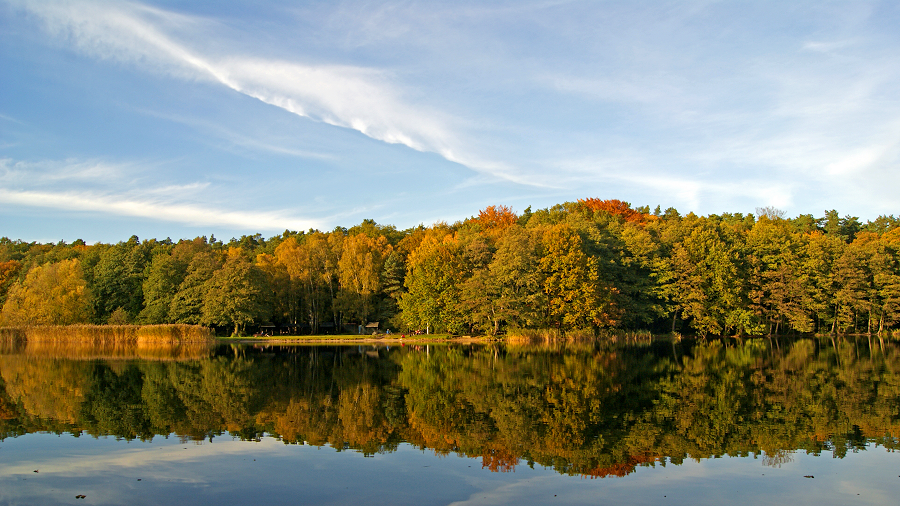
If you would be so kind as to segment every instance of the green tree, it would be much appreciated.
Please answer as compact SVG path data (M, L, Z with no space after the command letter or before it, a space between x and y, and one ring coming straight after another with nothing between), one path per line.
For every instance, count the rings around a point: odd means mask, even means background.
M819 221L826 234L835 236L847 243L854 241L856 233L860 231L862 227L857 217L853 217L848 215L840 219L838 212L834 210L826 211L825 217L820 219Z
M202 251L192 258L187 270L185 278L180 284L172 299L169 310L169 321L176 323L199 324L203 322L204 305L207 294L207 283L222 266L222 259L219 253L211 251Z
M873 283L876 293L873 297L875 301L878 333L880 333L900 321L900 228L893 228L878 238L878 242L875 246L876 250L869 262L873 273Z
M495 334L499 329L499 323L504 322L512 327L525 328L536 327L542 319L542 309L547 306L546 295L542 292L543 276L539 267L540 259L540 243L535 233L516 225L507 228L498 241L497 250L488 268L487 278L488 286L484 291L492 296L492 312Z
M149 266L149 273L142 285L145 304L138 317L138 321L148 324L159 324L168 322L171 302L186 274L188 264L178 261L168 254L162 254L154 257Z
M143 292L144 270L150 258L151 245L147 243L142 244L135 235L126 242L121 242L107 248L101 253L97 262L92 271L90 287L93 296L94 319L99 323L105 323L112 312L119 308L123 308L128 313L130 321L136 319L143 307Z
M808 310L815 318L817 333L826 330L834 333L838 328L837 307L835 303L835 297L839 287L839 281L835 274L835 261L843 255L846 245L840 237L834 234L826 234L816 231L805 235L805 252L801 253L800 275L803 283L807 290L806 304L808 304Z
M543 279L542 291L546 297L546 322L554 325L562 332L572 328L596 327L609 325L613 322L611 296L614 289L603 285L600 279L597 259L585 254L583 238L566 224L560 224L543 229L541 241L543 251L539 262L539 266Z
M266 283L271 289L269 304L272 310L273 323L280 324L285 323L296 325L301 317L300 304L300 289L299 284L293 281L290 277L285 266L279 263L275 256L267 253L257 254L256 264L266 276Z
M465 318L459 314L460 288L460 274L463 270L461 248L453 233L446 229L437 227L432 229L408 258L408 270L405 280L407 292L403 294L399 304L402 312L402 319L411 328L429 330L433 328L439 330L460 331L465 328Z
M895 321L900 291L900 260L897 249L898 244L891 240L897 233L887 233L882 236L869 232L859 232L834 263L835 280L838 288L835 294L834 299L839 327L843 329L853 328L857 332L861 331L865 321L865 331L871 334L874 328L879 332L883 331L885 319L890 326Z
M834 277L837 289L834 295L835 315L837 329L845 331L851 328L855 331L858 330L859 318L869 312L870 308L869 298L873 293L872 278L868 263L868 251L862 246L862 242L855 241L844 247L842 253L834 262Z
M789 326L797 331L808 332L813 331L813 322L807 310L807 290L800 277L801 253L804 245L798 238L798 234L791 233L792 223L782 219L772 220L763 215L755 224L747 236L748 287L751 310L768 325L770 334L777 334L782 326Z
M399 307L398 303L404 292L404 282L406 270L406 265L405 260L398 251L394 250L385 258L384 266L381 273L382 285L382 291L385 296L383 318L390 319L396 315L399 311Z
M265 274L255 265L245 258L239 248L231 248L228 252L228 258L222 268L216 271L204 286L206 294L202 308L202 323L220 326L234 326L233 335L239 335L247 324L254 322L261 322L270 317L270 308L265 304L268 286L267 288Z
M139 315L138 321L147 324L156 324L173 322L171 311L172 302L178 292L181 285L187 275L189 267L195 255L200 252L210 250L205 237L199 237L192 240L182 240L172 247L164 244L155 250L151 260L146 270L146 277L142 285L144 300L144 306Z
M619 291L613 297L621 320L620 325L626 328L647 328L655 321L666 315L665 296L655 276L655 267L662 256L662 244L653 225L659 220L655 218L644 218L648 221L637 222L628 221L616 229L616 241L621 243L600 263L607 268L601 270L601 275L609 278Z
M671 258L674 281L673 285L674 291L673 298L685 318L690 318L692 326L701 334L725 335L733 331L741 333L754 333L759 330L746 301L743 267L741 259L739 238L726 227L706 219L696 219L691 231L682 242L675 244Z

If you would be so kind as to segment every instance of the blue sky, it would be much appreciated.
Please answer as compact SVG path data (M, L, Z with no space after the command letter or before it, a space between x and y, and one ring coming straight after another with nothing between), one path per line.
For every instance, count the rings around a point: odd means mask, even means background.
M490 205L505 204L520 212L592 196L699 213L752 212L759 206L775 206L792 216L834 209L866 220L900 211L900 4L895 2L533 1L487 2L108 1L0 0L0 235L31 241L120 241L132 236L180 239L213 234L222 240L246 234L351 226L367 218L400 228L463 219Z

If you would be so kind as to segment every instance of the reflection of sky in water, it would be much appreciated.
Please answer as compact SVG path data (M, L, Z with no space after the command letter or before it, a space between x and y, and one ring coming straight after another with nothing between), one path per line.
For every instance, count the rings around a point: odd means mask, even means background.
M367 458L353 451L337 452L330 448L284 444L270 437L254 443L218 437L211 442L182 442L177 438L155 438L149 443L83 436L31 434L0 441L0 503L5 504L367 504L651 504L656 505L787 504L794 505L895 504L900 496L900 457L875 447L835 460L828 452L818 457L799 452L790 455L780 466L766 466L762 458L721 458L661 467L638 467L636 472L624 478L584 479L522 464L510 473L493 473L481 468L481 460L439 455L404 444L395 452ZM82 502L74 498L79 494L87 496Z

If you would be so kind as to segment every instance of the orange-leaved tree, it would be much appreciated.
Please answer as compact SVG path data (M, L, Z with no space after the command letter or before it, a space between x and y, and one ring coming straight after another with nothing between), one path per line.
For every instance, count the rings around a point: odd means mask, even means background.
M518 222L518 216L514 213L510 207L502 205L494 206L492 205L480 211L477 217L473 218L472 221L481 225L484 230L502 230Z
M600 211L604 211L612 215L621 216L625 221L632 222L641 222L647 220L647 215L632 209L629 203L615 199L603 200L596 198L587 198L585 199L579 199L578 202L590 210L595 212Z

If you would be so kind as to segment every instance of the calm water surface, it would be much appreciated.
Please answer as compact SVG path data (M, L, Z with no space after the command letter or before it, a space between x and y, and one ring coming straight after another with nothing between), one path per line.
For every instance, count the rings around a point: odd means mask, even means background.
M897 504L900 496L900 454L895 452L900 430L900 350L894 343L863 340L755 340L742 343L657 343L651 346L610 348L592 344L562 346L322 347L257 347L102 349L4 343L0 356L0 504L772 504Z

